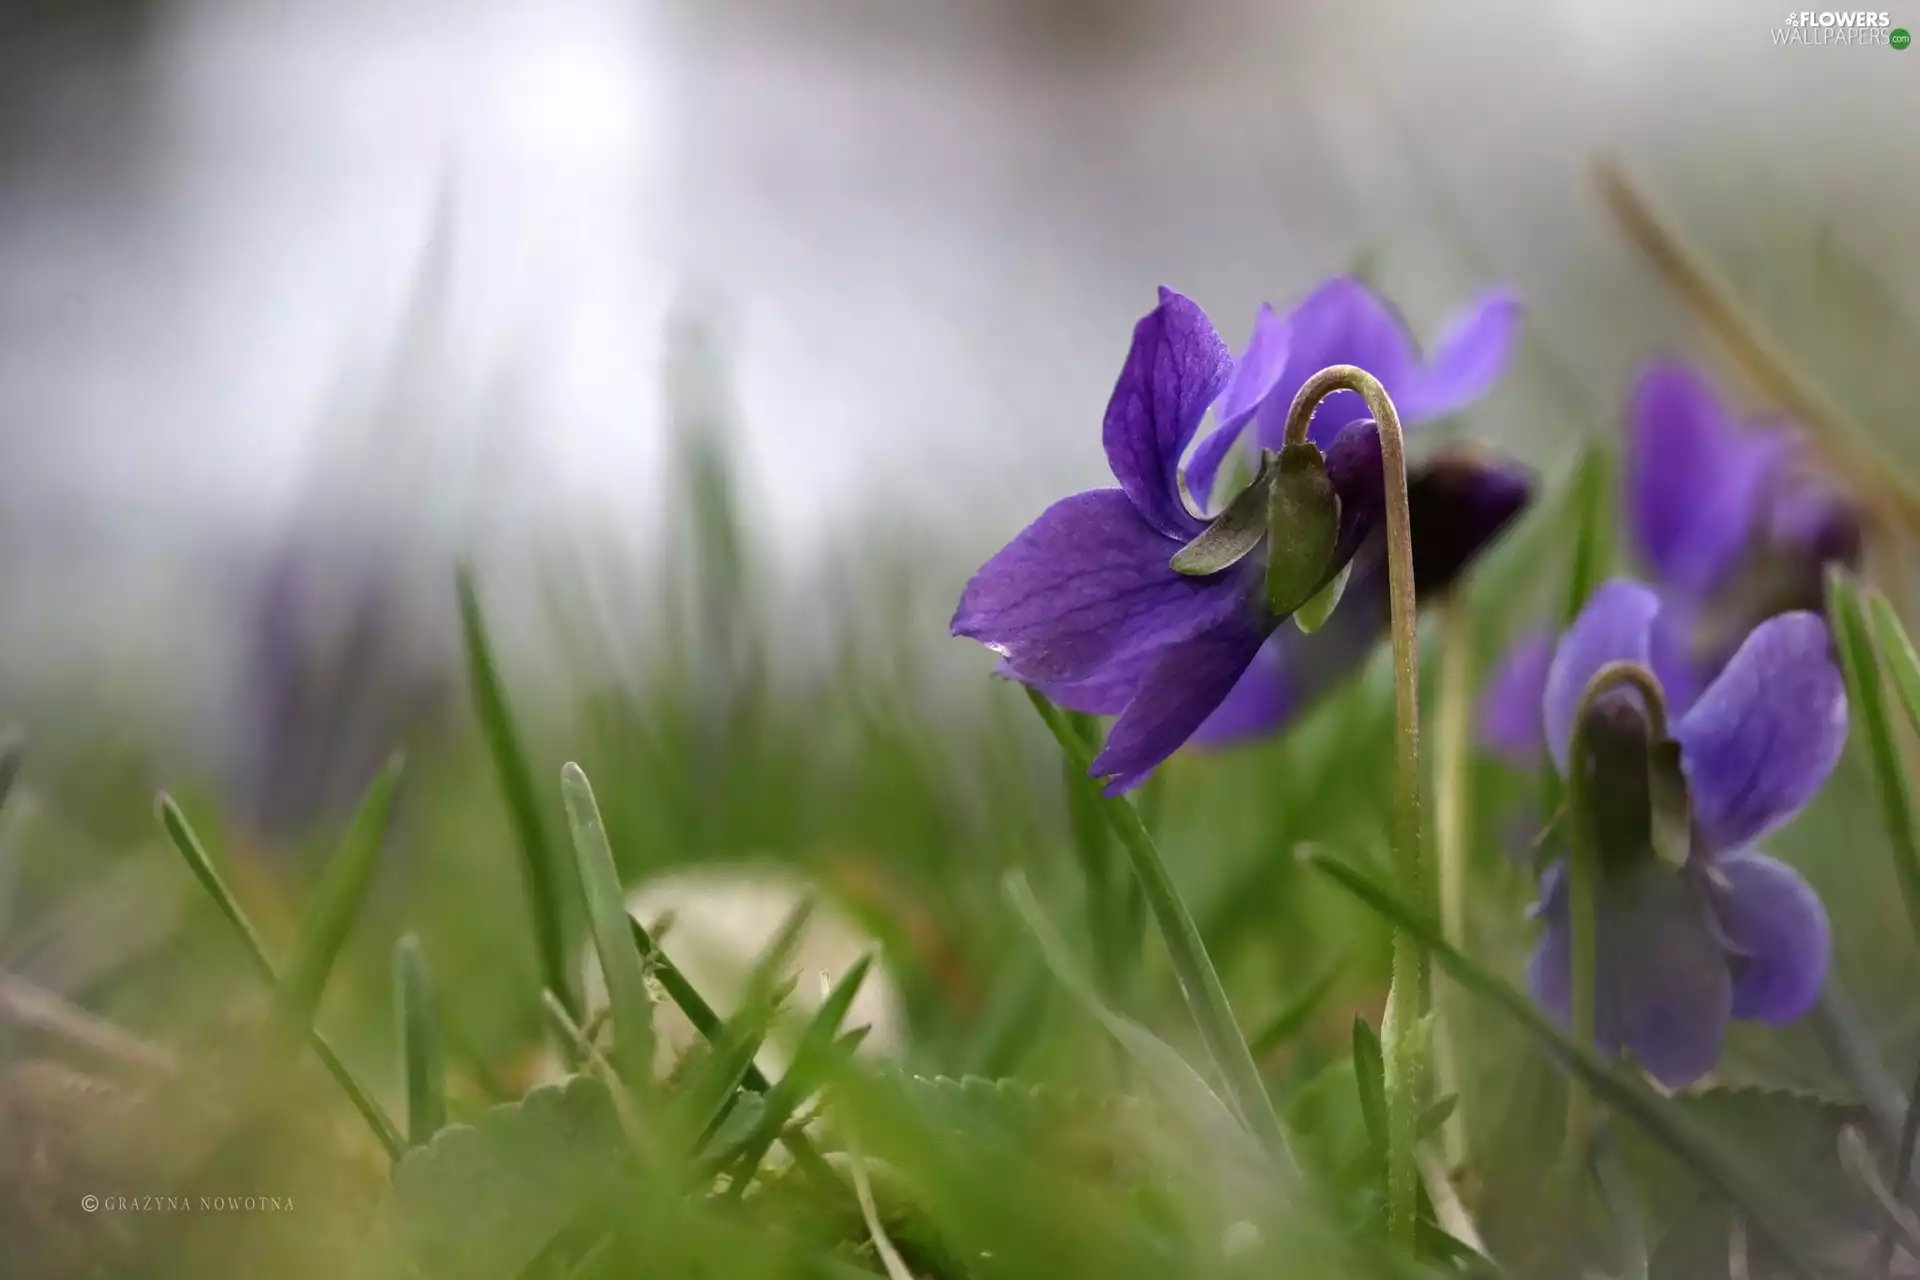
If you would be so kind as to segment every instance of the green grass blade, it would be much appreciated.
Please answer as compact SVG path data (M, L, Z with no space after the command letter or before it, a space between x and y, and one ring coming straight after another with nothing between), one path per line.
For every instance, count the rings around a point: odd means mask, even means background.
M1916 825L1914 802L1888 702L1887 693L1858 589L1850 575L1836 567L1829 570L1827 582L1830 621L1846 680L1850 706L1864 734L1882 810L1883 820L1894 855L1895 870L1910 921L1920 935L1920 826Z
M1304 1030L1338 982L1341 976L1341 966L1330 964L1321 969L1286 1000L1250 1039L1250 1050L1258 1058L1265 1058L1283 1048Z
M1611 567L1610 543L1612 531L1609 509L1611 462L1606 445L1596 440L1588 446L1576 467L1570 496L1575 524L1574 556L1570 566L1561 611L1562 629L1571 624Z
M1008 874L1004 885L1007 897L1028 928L1056 979L1133 1059L1142 1076L1199 1141L1228 1161L1238 1176L1259 1176L1264 1168L1274 1167L1250 1138L1244 1124L1176 1050L1151 1032L1105 1006L1094 987L1076 968L1066 944L1033 895L1023 875L1016 871Z
M731 1197L740 1198L771 1146L809 1094L819 1085L832 1065L840 1026L876 958L870 951L855 961L832 987L802 1033L788 1070L765 1094L765 1106L760 1119L732 1167Z
M1352 1028L1352 1065L1362 1118L1370 1141L1376 1153L1384 1161L1388 1145L1388 1130L1384 1062L1380 1040L1371 1025L1362 1018L1355 1017Z
M372 783L339 849L325 869L311 906L307 910L281 987L291 1013L301 1023L312 1021L329 975L357 915L376 866L404 763L396 754Z
M1803 1241L1812 1238L1794 1202L1753 1177L1741 1161L1642 1081L1615 1069L1573 1038L1520 991L1444 942L1434 924L1365 874L1321 852L1310 852L1306 858L1311 867L1395 926L1411 933L1459 986L1504 1013L1615 1112L1642 1128L1654 1141L1720 1191L1776 1243L1801 1275L1817 1278L1827 1274L1815 1265Z
M0 811L4 811L7 801L18 778L23 746L19 733L12 729L0 730Z
M710 1044L719 1045L726 1036L728 1026L658 946L638 919L628 918L636 947L643 953L652 957L654 975L670 999L685 1013L694 1027ZM840 1186L838 1177L805 1133L795 1130L781 1134L781 1140L805 1176L821 1189L837 1193ZM804 902L792 912L764 951L761 965L768 965L775 956L790 953L813 910L811 902ZM764 1095L772 1086L749 1054L741 1078L741 1087Z
M645 1093L652 1079L654 1027L641 953L635 944L632 918L627 914L624 892L591 785L578 765L570 762L562 769L562 791L574 848L576 868L586 901L590 931L606 984L614 1034L613 1065L630 1090Z
M406 1090L409 1145L424 1145L445 1124L444 1053L434 1009L434 996L423 950L416 936L407 933L396 942L393 959L395 994L402 1058L402 1074Z
M276 997L283 997L281 981L252 924L214 866L202 843L173 800L162 792L156 804L161 825L197 879L238 934L251 963ZM301 1026L316 1055L394 1161L404 1153L405 1145L390 1119L317 1029L307 1022Z
M1298 1169L1264 1083L1190 913L1180 899L1151 836L1133 805L1123 796L1107 797L1087 774L1092 754L1055 705L1030 689L1029 699L1076 770L1075 783L1091 791L1128 856L1161 934L1182 993L1241 1119L1275 1163L1290 1173Z
M560 881L561 868L541 818L536 784L518 735L495 662L472 574L464 566L457 575L457 589L473 704L492 759L522 861L522 872L534 920L535 940L544 984L578 1020L579 1009L565 952Z

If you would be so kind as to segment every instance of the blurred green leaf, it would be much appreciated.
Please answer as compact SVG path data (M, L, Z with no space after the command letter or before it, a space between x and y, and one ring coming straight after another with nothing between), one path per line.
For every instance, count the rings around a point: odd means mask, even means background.
M417 937L407 933L395 943L393 962L394 981L402 1060L402 1076L406 1089L409 1145L419 1147L446 1123L444 1088L444 1051L435 1012L431 982L424 954Z
M1300 986L1250 1039L1250 1048L1256 1057L1264 1058L1284 1047L1305 1029L1326 998L1338 983L1342 974L1340 965L1329 963Z
M1008 898L1027 926L1057 980L1129 1054L1152 1089L1198 1140L1210 1145L1244 1174L1272 1167L1228 1107L1176 1050L1141 1026L1109 1009L1075 966L1065 944L1033 896L1023 876L1014 871L1005 881Z
M562 788L574 849L577 874L585 896L592 940L605 980L614 1035L612 1061L623 1083L638 1094L647 1091L652 1080L654 1035L652 1005L621 882L590 783L577 764L569 763L562 769Z
M463 566L457 575L457 588L472 700L495 769L497 782L515 834L533 919L535 943L545 985L577 1021L580 1013L565 952L559 865L539 812L538 791L499 676L471 570Z
M282 986L291 1014L301 1022L312 1020L334 964L357 915L378 860L394 798L404 767L401 757L395 755L371 784L336 855L328 862L312 902L304 916Z
M553 1238L581 1218L614 1212L635 1173L611 1096L600 1080L574 1076L562 1084L533 1091L523 1101L490 1110L475 1126L453 1125L400 1161L369 1233L363 1276L375 1280L512 1280L545 1251Z
M834 1065L835 1041L844 1018L872 966L875 956L870 952L860 957L835 983L803 1031L787 1072L765 1093L765 1109L733 1169L732 1194L742 1195L764 1156L810 1093L815 1090Z
M1377 1033L1363 1018L1355 1017L1352 1026L1352 1069L1361 1113L1370 1143L1378 1157L1384 1161L1387 1149L1387 1126L1383 1056Z
M284 999L281 981L250 920L228 888L199 839L174 801L162 792L157 801L158 815L163 829L209 896L236 931L255 970L277 998ZM303 1020L298 1024L323 1064L393 1160L399 1158L406 1147L390 1119L311 1022Z
M1829 617L1847 685L1850 705L1862 729L1881 801L1883 821L1894 855L1894 867L1913 929L1920 935L1920 832L1907 773L1887 701L1886 690L1854 578L1836 566L1830 569L1827 578Z

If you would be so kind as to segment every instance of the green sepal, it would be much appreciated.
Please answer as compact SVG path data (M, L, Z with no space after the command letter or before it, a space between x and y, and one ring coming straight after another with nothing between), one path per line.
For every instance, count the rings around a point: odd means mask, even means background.
M1685 863L1690 849L1691 831L1691 808L1686 779L1682 765L1680 744L1671 739L1663 739L1650 746L1648 762L1649 840L1656 857L1665 865L1677 869Z
M1340 602L1350 577L1353 562L1349 561L1326 585L1298 608L1293 615L1294 623L1303 634L1311 634L1326 622Z
M1273 462L1279 456L1269 451L1263 454L1260 469L1253 479L1201 533L1172 557L1171 566L1177 573L1189 576L1206 576L1222 571L1243 559L1267 536L1269 493L1275 473Z
M1269 609L1278 616L1292 614L1322 590L1338 537L1340 504L1319 449L1310 442L1290 444L1281 451L1270 487L1268 509L1266 595Z

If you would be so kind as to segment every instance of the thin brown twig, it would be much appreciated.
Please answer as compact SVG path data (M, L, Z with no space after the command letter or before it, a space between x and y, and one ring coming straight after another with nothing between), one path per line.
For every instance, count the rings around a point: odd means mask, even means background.
M67 1043L113 1061L149 1072L171 1073L178 1064L171 1050L127 1031L22 978L0 970L0 1018L51 1035Z

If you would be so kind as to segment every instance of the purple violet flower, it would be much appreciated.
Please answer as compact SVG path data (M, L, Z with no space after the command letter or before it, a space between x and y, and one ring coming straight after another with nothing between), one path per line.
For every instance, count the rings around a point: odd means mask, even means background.
M1210 405L1238 383L1227 348L1197 304L1164 288L1158 306L1140 321L1105 416L1103 441L1118 488L1088 491L1057 502L982 567L965 588L952 624L953 633L981 641L1002 656L1002 671L1076 711L1119 716L1091 769L1115 794L1137 785L1201 727L1244 681L1258 699L1279 691L1290 707L1311 690L1279 687L1266 673L1249 677L1249 668L1282 621L1264 601L1263 556L1251 556L1205 577L1176 572L1170 559L1209 526L1189 508L1181 492L1180 460ZM1352 666L1384 624L1387 594L1379 547L1383 492L1378 431L1370 419L1349 420L1337 431L1323 430L1324 407L1314 426L1340 506L1339 540L1321 585L1357 560L1347 597L1307 653L1331 670ZM1447 578L1526 501L1527 485L1517 474L1457 454L1423 469L1408 482L1415 518L1416 578ZM1269 729L1277 720L1258 702L1248 720ZM1279 384L1269 375L1261 380L1269 393Z
M1796 429L1776 419L1737 420L1695 369L1664 358L1645 367L1634 392L1622 489L1623 515L1633 546L1664 598L1656 643L1667 655L1668 694L1691 695L1713 679L1754 626L1785 611L1823 609L1825 566L1859 562L1863 536L1857 511L1811 465ZM1551 635L1535 631L1508 651L1482 699L1479 730L1483 746L1521 769L1537 766L1542 742L1538 713Z
M1818 996L1832 950L1828 922L1817 896L1795 871L1753 850L1755 842L1790 819L1818 792L1839 759L1849 725L1844 688L1821 616L1794 610L1761 622L1696 698L1669 701L1669 734L1678 745L1690 804L1691 834L1684 862L1676 868L1654 852L1648 778L1649 728L1639 696L1622 688L1596 702L1587 735L1598 863L1596 1009L1597 1048L1610 1053L1625 1048L1660 1082L1675 1089L1699 1079L1716 1063L1729 1017L1785 1025L1804 1014ZM1556 648L1545 683L1542 714L1554 762L1565 773L1577 708L1590 679L1607 662L1632 661L1652 669L1669 695L1672 656L1659 650L1661 597L1643 584L1617 578L1600 587ZM1570 1002L1570 929L1563 863L1543 876L1538 912L1546 924L1528 970L1536 1000L1566 1021Z

